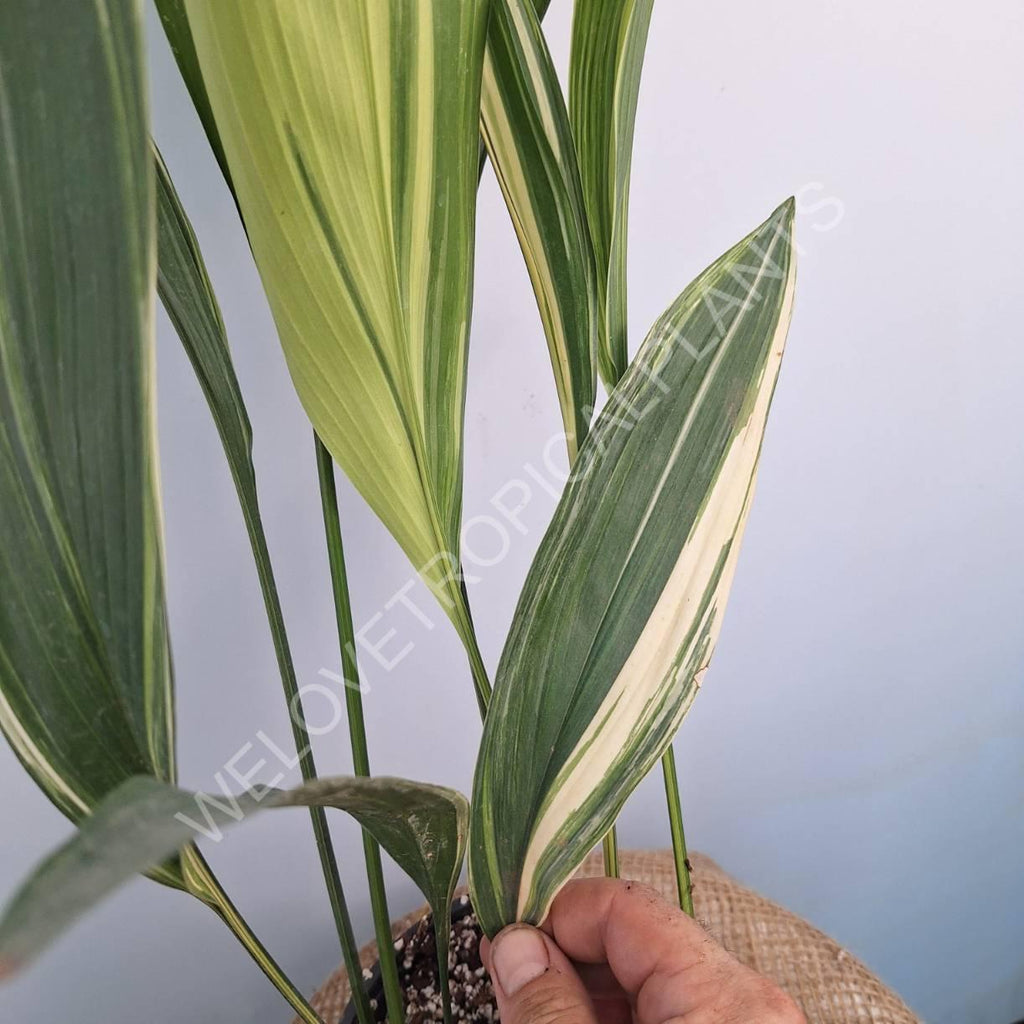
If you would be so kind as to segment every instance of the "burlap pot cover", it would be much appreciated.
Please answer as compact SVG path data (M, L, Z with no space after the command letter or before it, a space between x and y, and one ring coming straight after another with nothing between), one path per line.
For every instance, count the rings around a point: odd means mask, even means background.
M696 917L714 937L744 963L775 981L797 1001L812 1024L921 1024L901 999L852 955L802 919L737 883L708 858L698 854L692 857ZM621 876L648 884L672 900L676 895L674 870L670 851L627 851L620 854ZM347 974L342 967L327 981L311 1002L326 1024L337 1024L350 996ZM393 923L393 932L397 937L427 911L425 907ZM600 855L592 856L578 872L582 876L601 874ZM376 943L370 943L361 950L361 963L367 967L377 960Z

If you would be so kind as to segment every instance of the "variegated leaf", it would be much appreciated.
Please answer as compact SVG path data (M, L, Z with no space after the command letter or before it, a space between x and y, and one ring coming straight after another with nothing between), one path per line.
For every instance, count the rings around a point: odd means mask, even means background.
M481 99L481 131L520 242L539 307L553 366L570 460L574 460L587 431L594 404L599 303L594 258L575 149L561 88L531 0L493 0Z
M714 650L752 496L760 446L792 309L795 267L791 242L792 199L697 278L658 321L589 435L527 578L501 660L477 763L471 817L470 882L481 922L490 935L513 920L540 921L559 887L611 825L624 801L666 748L695 695Z
M602 306L601 330L599 342L599 372L610 390L627 368L626 266L629 193L634 127L642 65L654 0L575 0L569 82L571 123L576 141L596 257L599 290Z
M487 0L380 3L253 4L247 0L187 0L189 26L234 188L298 394L320 438L431 585L468 648L481 704L489 691L458 573L466 361L471 298L479 97L488 10Z
M77 822L122 781L141 772L174 779L173 696L163 594L163 565L153 406L153 297L156 272L153 191L142 45L142 10L137 0L111 0L103 5L57 0L0 4L0 362L0 725L22 763L58 808ZM171 869L157 873L163 881L181 884Z
M83 822L75 835L44 860L20 888L0 917L0 978L25 967L75 921L136 874L154 867L202 835L219 840L223 829L240 822L262 809L274 807L338 808L349 813L376 838L427 897L433 907L447 913L464 855L468 807L465 797L451 789L394 778L324 778L287 792L263 789L236 796L193 794L144 775L129 779L107 796Z

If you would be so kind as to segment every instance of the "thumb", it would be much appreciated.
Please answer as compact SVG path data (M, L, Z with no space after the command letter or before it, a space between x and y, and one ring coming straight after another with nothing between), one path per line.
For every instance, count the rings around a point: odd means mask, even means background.
M492 942L483 941L480 951L491 976L502 1024L550 1024L553 1020L563 1024L597 1024L597 1018L589 996L571 963L549 936L530 925L515 924L500 932Z

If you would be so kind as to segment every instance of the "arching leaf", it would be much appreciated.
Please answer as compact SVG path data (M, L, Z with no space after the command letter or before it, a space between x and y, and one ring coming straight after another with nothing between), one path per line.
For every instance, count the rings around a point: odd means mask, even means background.
M202 835L219 840L223 830L269 807L298 807L338 808L352 814L378 841L419 886L433 906L447 910L464 857L468 804L455 790L393 778L323 778L290 791L256 790L237 796L195 794L148 777L130 778L102 801L71 838L39 865L6 907L0 921L0 978L25 967L77 919L138 873L158 865Z

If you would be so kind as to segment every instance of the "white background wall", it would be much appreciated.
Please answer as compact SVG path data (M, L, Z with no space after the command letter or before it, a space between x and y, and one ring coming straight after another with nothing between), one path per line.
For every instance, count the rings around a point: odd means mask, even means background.
M705 689L677 739L689 839L738 877L812 920L862 957L929 1019L944 1024L1005 1024L1024 1016L1024 628L1024 446L1021 427L1024 205L1021 198L1024 9L1019 0L741 3L728 6L659 0L654 17L639 112L631 226L631 325L634 341L696 273L794 191L801 200L798 304L766 444L760 485L722 641ZM255 576L228 472L199 389L166 321L159 323L160 420L183 783L200 787L260 729L285 746L288 730ZM302 682L338 665L309 430L293 394L244 239L155 21L151 26L154 129L200 236L225 315L254 425L264 511ZM83 1024L284 1021L288 1012L213 917L188 899L139 880L72 931L38 967L0 992L0 1020ZM506 212L490 176L482 189L466 447L466 516L488 511L493 494L542 458L559 420L539 322ZM366 704L374 769L468 787L479 727L460 646L443 621L431 632L398 611L369 634L394 626L415 651L390 675L363 659L372 690ZM311 990L340 959L305 816L290 812L255 821L209 854L232 894L301 986ZM68 829L3 748L0 892L5 893ZM368 622L411 574L407 561L346 483L341 495L357 625ZM486 659L494 667L519 588L554 502L538 487L522 516L529 529L472 592ZM620 824L623 846L667 845L658 779L639 789ZM356 834L340 817L335 827L361 937L370 935ZM341 731L318 744L321 771L346 772L350 760ZM549 18L553 49L565 66L570 4L556 0ZM412 886L392 871L395 914L418 902Z

